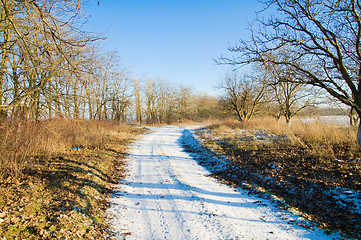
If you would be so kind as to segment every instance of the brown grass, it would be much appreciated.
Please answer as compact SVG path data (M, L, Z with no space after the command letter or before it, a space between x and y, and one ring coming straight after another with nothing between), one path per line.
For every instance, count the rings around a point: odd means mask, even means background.
M324 194L325 189L345 188L357 192L361 190L361 151L356 142L357 128L317 122L309 124L294 121L290 126L271 119L256 119L248 122L227 121L223 123L214 124L199 133L201 137L205 139L205 145L213 150L227 155L233 160L232 162L240 171L231 170L219 173L215 173L217 177L237 185L245 186L241 183L247 182L264 188L268 191L286 200L288 204L302 210L325 226L343 231L354 237L360 237L360 216L349 209L344 209ZM268 134L270 141L257 141L257 134L265 130Z
M3 141L0 142L1 160L0 203L0 236L10 239L51 239L55 238L68 239L103 239L110 234L106 221L105 212L113 185L117 183L124 173L122 160L126 147L134 135L142 131L122 124L114 124L107 122L79 120L56 119L41 122L19 121L2 121L0 127L0 136Z
M355 153L359 153L360 150L356 142L357 128L355 127L333 124L329 124L316 121L310 124L299 121L294 121L291 125L281 122L276 121L274 118L258 118L260 119L255 119L245 122L241 122L233 120L228 120L224 122L214 124L209 127L215 135L220 135L226 132L230 132L236 129L263 129L269 133L282 136L286 136L293 144L299 146L317 150L315 154L326 155L331 153L331 157L336 158L340 156L337 154L345 155L349 158L352 158ZM333 147L337 151L336 155L332 154L334 153Z
M31 168L38 156L42 157L65 153L74 149L103 149L109 142L111 136L116 136L122 138L126 138L131 136L130 127L123 124L114 124L107 122L80 120L60 119L55 119L39 122L35 122L24 120L4 120L0 122L0 177L0 181L10 177L19 177L24 169Z

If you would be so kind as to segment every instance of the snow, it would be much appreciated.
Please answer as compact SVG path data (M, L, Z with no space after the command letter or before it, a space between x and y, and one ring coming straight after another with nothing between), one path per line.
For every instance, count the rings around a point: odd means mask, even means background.
M296 118L291 120L294 121L301 121L307 123L309 123L317 121L324 123L339 124L344 125L348 125L350 124L350 120L348 116L319 116L317 117Z
M111 217L110 222L114 230L115 238L120 239L337 239L341 237L337 234L328 235L321 230L314 227L300 216L290 211L282 210L269 200L254 196L245 190L230 187L221 183L209 176L210 172L198 164L196 160L188 153L184 151L181 142L185 142L196 146L197 144L190 131L176 126L157 127L132 144L127 159L129 173L125 180L121 181L111 201L112 205L108 212ZM302 228L297 223L309 224L311 229ZM215 158L221 161L225 158ZM215 159L209 155L210 160ZM202 150L199 147L200 155Z
M357 215L361 215L361 191L356 191L346 188L332 186L318 185L312 182L305 180L305 181L309 182L309 186L301 190L305 198L311 198L313 191L322 192L322 196L319 196L319 204L323 201L337 205L338 211L348 212ZM193 154L192 156L200 162L209 170L214 173L220 170L225 172L228 168L236 172L242 172L243 170L230 163L226 156L214 155L212 151L209 151L204 147L197 143L206 141L198 135L207 135L212 136L212 131L204 127L196 130L199 134L194 134L195 131L185 130L183 136L181 137L183 146L185 146L192 152L202 152L202 154ZM259 143L270 142L275 142L273 143L288 141L290 140L286 136L280 136L268 133L261 129L236 129L221 135L221 137L213 137L213 140L225 144L228 142L232 141L239 145L256 139ZM275 183L273 177L266 177L256 173L250 173L260 182L271 182ZM273 171L277 171L281 170L281 167L274 163L269 163L269 165ZM292 194L300 190L290 186L288 186L286 190ZM250 185L251 188L257 188L257 185ZM350 220L357 223L358 219L358 218ZM318 203L317 201L309 203L312 204ZM328 117L331 121L334 118ZM335 160L341 162L344 160ZM206 157L206 161L202 160ZM263 188L261 192L265 192ZM329 119L325 117L324 120ZM222 140L226 138L226 141ZM336 211L333 208L332 211Z

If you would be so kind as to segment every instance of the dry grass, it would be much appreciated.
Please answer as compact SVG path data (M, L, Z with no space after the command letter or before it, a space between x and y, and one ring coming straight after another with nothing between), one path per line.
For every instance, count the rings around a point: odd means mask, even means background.
M0 135L2 140L0 144L1 158L0 205L0 236L10 239L50 239L54 238L69 239L103 239L109 234L106 221L105 210L108 206L107 200L112 190L112 186L118 182L123 173L123 163L122 159L127 145L134 135L142 131L126 125L95 121L57 119L42 122L10 121L1 122Z
M343 231L354 237L360 237L361 229L360 222L361 216L346 207L341 207L323 192L332 189L349 189L358 193L361 189L361 151L356 142L356 128L316 122L309 124L294 121L291 126L269 119L256 119L248 122L242 123L234 121L214 124L199 132L200 136L205 140L205 145L217 152L228 155L233 161L231 162L240 170L235 172L232 168L228 171L216 173L217 177L241 186L246 182L260 186L279 197L286 199L287 203L292 206L300 209L308 214L325 226Z
M271 134L274 134L280 136L286 136L294 146L305 147L316 150L314 154L322 156L327 156L333 158L342 157L353 158L354 154L361 152L356 142L357 128L335 124L329 124L316 121L311 123L311 124L298 121L293 122L291 126L285 123L276 121L274 118L262 118L260 119L256 119L246 122L241 122L233 120L228 120L224 122L214 124L209 127L215 135L219 136L225 133L234 131L236 129L261 129Z
M343 126L318 122L314 122L310 124L299 122L295 122L290 126L268 118L264 119L257 119L247 122L242 123L234 121L227 121L222 124L217 123L208 127L212 134L203 134L202 136L212 142L212 139L222 139L221 143L216 144L225 151L231 151L235 158L243 154L259 162L267 163L272 162L283 165L290 171L289 166L294 162L294 171L303 170L311 168L319 180L336 186L349 187L355 190L361 190L361 150L356 141L357 130L355 127ZM264 130L273 136L284 136L280 138L275 137L277 141L266 142L257 140L253 135ZM239 134L234 134L234 132L247 129ZM258 167L263 168L262 164ZM212 146L215 145L213 140ZM315 181L315 179L309 179Z
M106 122L81 120L57 119L38 122L19 120L12 120L10 121L4 120L0 122L0 153L0 182L8 177L19 177L24 169L30 169L39 156L44 157L65 153L73 149L103 149L109 142L111 135L116 137L127 138L131 136L130 126L122 124L114 124Z
M14 121L10 122L6 121L2 121L0 124L0 153L0 180L3 180L7 177L11 176L18 177L22 170L29 165L29 156L34 155L36 147L39 145L39 140L35 137L38 133L40 129L37 127L32 127L28 122L20 121Z

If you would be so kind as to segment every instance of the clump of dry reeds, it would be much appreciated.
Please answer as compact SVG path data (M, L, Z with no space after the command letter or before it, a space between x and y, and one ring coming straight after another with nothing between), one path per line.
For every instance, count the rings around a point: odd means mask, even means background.
M0 181L8 177L18 177L24 169L31 168L33 161L40 156L47 156L73 150L82 149L100 149L105 147L109 140L109 135L119 135L119 137L128 137L129 133L129 126L107 122L83 120L57 119L36 122L27 120L6 120L0 120Z
M354 154L358 154L360 151L359 147L356 142L357 128L352 126L348 126L336 124L324 123L319 121L315 121L310 123L305 123L301 121L294 121L291 125L283 124L285 123L271 122L269 119L267 122L259 125L260 129L261 127L274 134L287 136L293 144L300 145L314 151L314 155L324 158L337 159L335 158L342 157L353 158Z
M318 149L321 147L328 151L331 146L337 146L338 150L340 148L346 149L349 151L358 151L359 148L356 142L357 128L352 126L348 126L336 124L323 123L319 121L315 121L310 123L305 123L301 121L294 121L290 125L280 121L278 121L273 118L259 118L244 122L228 120L222 123L217 123L209 127L216 133L226 132L235 129L261 129L265 130L269 133L278 135L287 136L290 141L294 144L300 144L300 145Z
M40 128L36 124L32 124L26 121L13 120L11 121L2 121L0 124L0 168L0 180L9 175L12 176L17 176L21 171L25 167L29 164L30 156L34 155L38 151L40 143L38 136L40 132Z

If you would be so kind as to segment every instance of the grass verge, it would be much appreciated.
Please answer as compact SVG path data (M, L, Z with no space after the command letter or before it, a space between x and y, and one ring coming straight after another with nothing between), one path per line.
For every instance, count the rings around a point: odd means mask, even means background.
M0 134L5 141L0 143L0 149L3 153L1 159L0 204L0 235L5 239L103 239L110 235L106 219L105 211L108 207L108 199L112 191L113 185L118 183L123 174L123 158L126 147L136 134L142 131L125 125L94 121L52 120L43 122L27 122L21 121L1 123Z
M260 187L282 199L290 206L302 212L311 220L317 221L319 226L347 234L352 237L361 238L361 152L356 143L356 128L346 127L318 123L306 124L299 122L289 126L278 123L269 119L258 119L247 123L229 122L211 125L204 129L198 131L198 135L203 141L203 145L212 150L228 156L231 160L231 166L225 171L212 173L218 178L231 184L248 188L251 186Z

